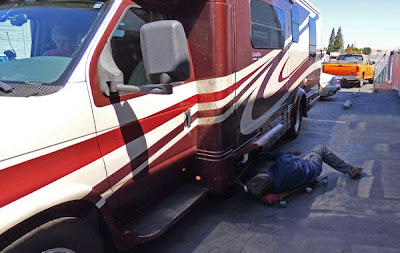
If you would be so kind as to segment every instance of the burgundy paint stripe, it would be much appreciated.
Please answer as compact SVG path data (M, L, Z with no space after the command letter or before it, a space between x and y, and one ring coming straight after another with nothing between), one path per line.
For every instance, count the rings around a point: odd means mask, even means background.
M55 152L9 167L0 171L0 176L1 180L0 187L0 208L53 182L83 167L100 158L101 156L96 138L90 139Z
M4 193L0 197L0 208L49 184L77 170L102 157L99 148L96 137L52 153L0 170L0 177L2 180L0 184L0 191ZM99 136L103 144L102 149L103 155L107 154L131 141L152 130L161 124L173 118L192 106L187 106L172 111L171 113L166 113L155 119L151 117L128 124L122 127L103 134ZM107 184L100 184L97 190L104 192L108 186ZM138 125L143 131L136 132ZM127 133L128 139L126 135L122 138L122 132Z
M307 57L299 66L290 73L287 77L283 77L283 72L287 63L289 59L289 57L286 61L280 73L278 80L280 82L287 80L291 75L300 69L303 65L309 58Z
M162 138L152 146L143 152L138 156L125 165L120 169L111 175L109 176L108 180L112 186L116 184L125 177L130 174L142 164L148 160L148 158L152 156L180 133L184 130L184 124L181 124ZM148 170L150 166L156 165L154 162L144 168L141 173ZM171 152L170 148L167 152Z
M234 92L236 91L232 89L232 87L236 87L237 90L247 79L248 79L257 71L264 65L262 65L256 69L252 72L240 80L239 82L235 83L227 88L223 90L218 92L201 94L198 95L199 99L199 103L204 103L213 102L221 100L225 98Z
M215 117L221 115L222 115L226 112L231 108L232 108L232 101L225 106L221 108L217 109L209 110L199 111L199 118Z
M189 108L190 107L195 104L197 103L197 96L193 96L177 104L166 109L156 113L157 114L162 114L168 112L170 112L172 110L179 109L183 107L188 107L188 104L190 104ZM152 116L154 116L153 114Z
M222 115L232 107L232 103L236 103L240 97L242 97L247 90L257 81L264 72L264 71L261 71L240 93L239 95L238 95L230 102L225 106L221 108L210 110L205 110L199 111L199 118L214 117ZM248 79L258 70L263 67L265 71L268 67L275 61L271 61L271 62L264 66L264 65L261 66L248 75L239 82L237 84L239 88L247 79Z
M99 136L99 141L103 155L105 155L115 150L136 139L153 130L162 124L175 117L182 113L193 106L191 105L184 107L173 110L171 112L149 117L141 120L129 123L126 125L103 134Z
M110 183L113 186L121 180L139 166L143 163L150 157L156 153L156 152L179 134L183 129L183 124L181 124L171 132L165 136L157 142L151 147L147 150L143 152L129 163L125 165L120 169L113 174L108 177L108 179L104 180L94 187L94 190L101 194L105 192L104 187L101 187L102 185ZM144 171L148 170L149 167L153 167L155 165L159 162L158 158L140 172L141 176L143 176ZM198 117L198 113L192 114L191 121L194 122ZM173 149L172 148L167 151L172 153ZM195 140L192 141L195 143Z
M243 90L235 97L234 102L236 103L251 87L254 83L255 82L259 79L266 69L270 67L273 63L275 61L271 61L266 65L265 65L263 69Z

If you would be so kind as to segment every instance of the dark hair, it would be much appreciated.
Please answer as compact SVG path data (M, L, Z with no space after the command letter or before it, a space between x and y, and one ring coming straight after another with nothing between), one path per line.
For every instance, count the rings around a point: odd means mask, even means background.
M265 195L266 193L271 192L272 188L272 181L268 174L260 173L255 176L247 181L246 185L250 193L254 195L261 196Z

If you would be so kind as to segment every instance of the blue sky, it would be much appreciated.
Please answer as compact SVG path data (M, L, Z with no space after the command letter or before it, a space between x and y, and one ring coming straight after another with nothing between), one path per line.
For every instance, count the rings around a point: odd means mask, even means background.
M373 49L393 49L400 48L400 0L366 0L362 1L350 0L309 0L321 11L323 31L323 46L327 48L332 29L335 28L335 33L341 25L345 44L345 48L349 44L353 44L357 47L361 48L366 47L370 47Z

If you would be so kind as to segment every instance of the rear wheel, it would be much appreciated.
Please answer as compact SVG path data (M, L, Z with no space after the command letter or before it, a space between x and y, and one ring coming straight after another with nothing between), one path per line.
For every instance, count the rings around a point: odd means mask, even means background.
M290 129L289 130L287 134L289 138L293 139L297 137L300 131L302 120L302 115L301 102L299 102L296 109L296 113Z
M21 253L25 252L36 253L81 253L96 252L100 253L104 252L101 238L95 229L86 222L77 218L67 217L50 221L42 225L31 231L10 245L2 252L9 253Z
M359 79L358 87L362 88L361 87L363 86L364 82L364 74L362 74L360 81Z
M370 80L369 78L369 84L373 84L374 82L374 74Z

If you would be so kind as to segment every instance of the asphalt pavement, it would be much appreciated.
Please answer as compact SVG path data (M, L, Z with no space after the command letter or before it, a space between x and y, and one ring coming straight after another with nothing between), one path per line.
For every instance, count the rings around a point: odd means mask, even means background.
M194 252L203 253L219 252L336 252L378 252L385 253L400 252L400 99L397 92L390 90L385 84L378 84L375 89L369 84L360 88L342 89L338 94L317 103L303 120L300 135L294 140L281 140L272 148L276 150L289 151L299 150L306 153L319 144L325 145L350 164L363 167L364 171L359 179L353 180L324 164L322 175L328 175L328 185L318 184L311 193L300 192L288 199L286 208L265 205L243 192L237 192L232 198L224 199L207 197L180 221L160 238L139 246L131 252L157 252L161 253ZM343 109L343 104L347 99L353 102L349 109ZM254 166L263 167L263 161Z

